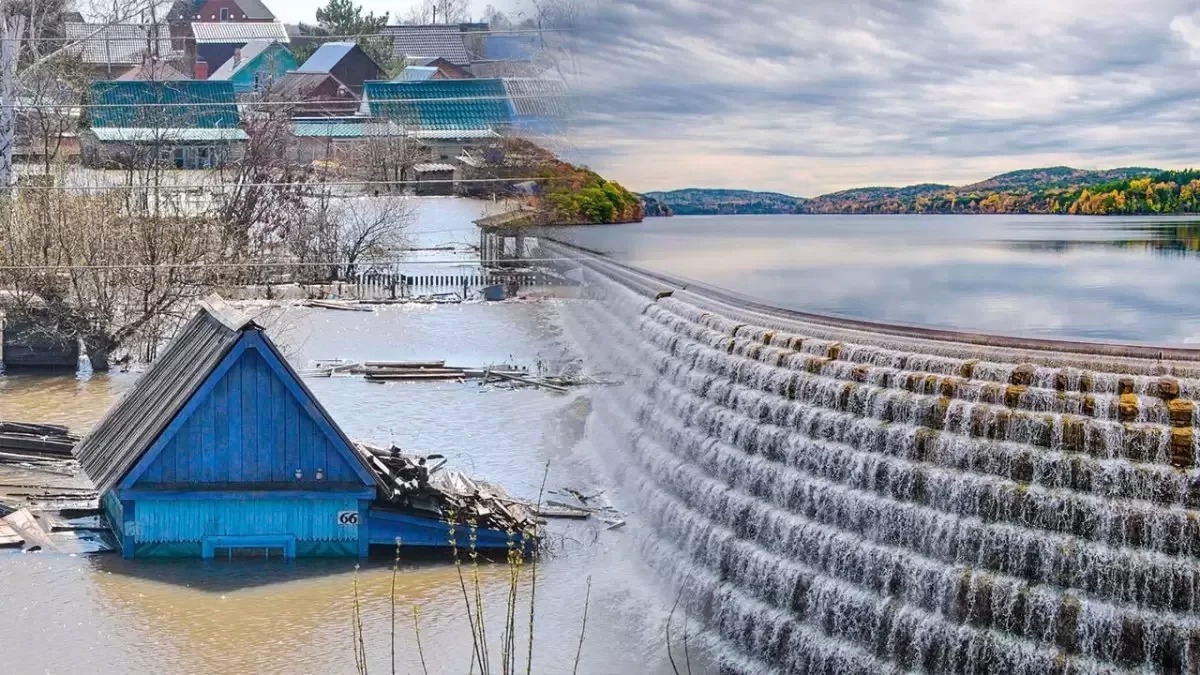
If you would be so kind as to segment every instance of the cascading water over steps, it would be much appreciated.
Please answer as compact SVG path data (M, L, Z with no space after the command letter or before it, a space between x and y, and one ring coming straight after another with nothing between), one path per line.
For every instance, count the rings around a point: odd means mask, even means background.
M1200 473L1197 469L1196 401L1200 394L1200 354L1180 350L1007 339L885 327L770 311L546 241L549 255L574 257L587 273L589 301L571 313L571 331L595 362L631 375L624 386L596 393L596 417L617 452L613 470L643 507L646 559L682 590L689 609L718 637L730 673L985 673L1200 672Z

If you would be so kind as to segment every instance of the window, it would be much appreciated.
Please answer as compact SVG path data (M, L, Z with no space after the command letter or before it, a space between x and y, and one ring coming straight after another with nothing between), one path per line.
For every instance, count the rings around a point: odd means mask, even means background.
M276 559L286 559L286 550L284 546L268 547L249 547L233 546L231 547L214 547L213 552L213 559L255 558Z
M245 557L258 557L292 559L296 557L296 541L293 535L265 535L263 536L204 536L201 541L202 559Z
M220 8L220 21L228 21L230 18L229 10L226 8Z

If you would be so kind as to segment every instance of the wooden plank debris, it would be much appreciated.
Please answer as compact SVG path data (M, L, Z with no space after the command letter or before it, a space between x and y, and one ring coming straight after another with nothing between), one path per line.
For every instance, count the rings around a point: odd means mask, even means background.
M328 309L346 311L369 312L373 311L371 307L341 301L309 300L304 303L305 307Z
M365 368L389 368L408 369L431 368L445 368L445 360L438 360L436 361L367 361L362 364Z
M59 425L38 424L4 421L0 421L0 451L6 459L11 459L15 456L30 458L68 458L72 456L72 452L79 439L71 435L67 427Z
M442 455L410 455L393 446L385 448L357 442L356 447L378 478L380 498L394 508L444 518L452 511L459 523L474 520L478 528L518 532L537 528L534 516L527 504L512 497L500 486L472 478L464 473L444 469L446 462Z
M24 539L8 524L0 520L0 548L20 547L24 545Z
M56 551L57 547L53 542L50 537L43 529L34 516L27 508L23 508L4 517L2 521L23 538L30 547L39 547L45 551Z
M571 519L586 519L592 516L592 510L571 508L555 505L544 504L537 509L537 515L546 518Z

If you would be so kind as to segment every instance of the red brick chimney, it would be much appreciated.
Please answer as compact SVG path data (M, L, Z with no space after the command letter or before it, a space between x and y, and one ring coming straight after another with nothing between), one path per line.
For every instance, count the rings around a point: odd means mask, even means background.
M194 65L193 78L196 80L207 80L209 76L209 71L207 62L202 60L197 60Z

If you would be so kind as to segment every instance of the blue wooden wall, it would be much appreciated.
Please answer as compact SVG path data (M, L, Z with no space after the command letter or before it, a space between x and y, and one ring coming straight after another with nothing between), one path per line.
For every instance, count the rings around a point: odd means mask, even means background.
M306 410L304 404L285 384L278 370L271 367L258 349L244 349L229 369L214 383L207 383L199 392L203 398L137 480L134 488L160 488L170 485L201 487L205 484L288 484L297 489L320 489L331 484L363 484L344 451L340 450ZM317 469L323 470L324 479L316 480ZM296 479L296 469L301 471L302 478Z
M289 535L300 541L356 541L359 537L359 527L367 528L365 521L360 525L339 523L338 513L342 511L359 511L359 500L348 497L333 497L326 499L289 498L283 493L275 496L236 500L182 499L161 500L147 499L138 500L135 518L137 525L134 538L138 543L199 541L206 537L226 536Z

